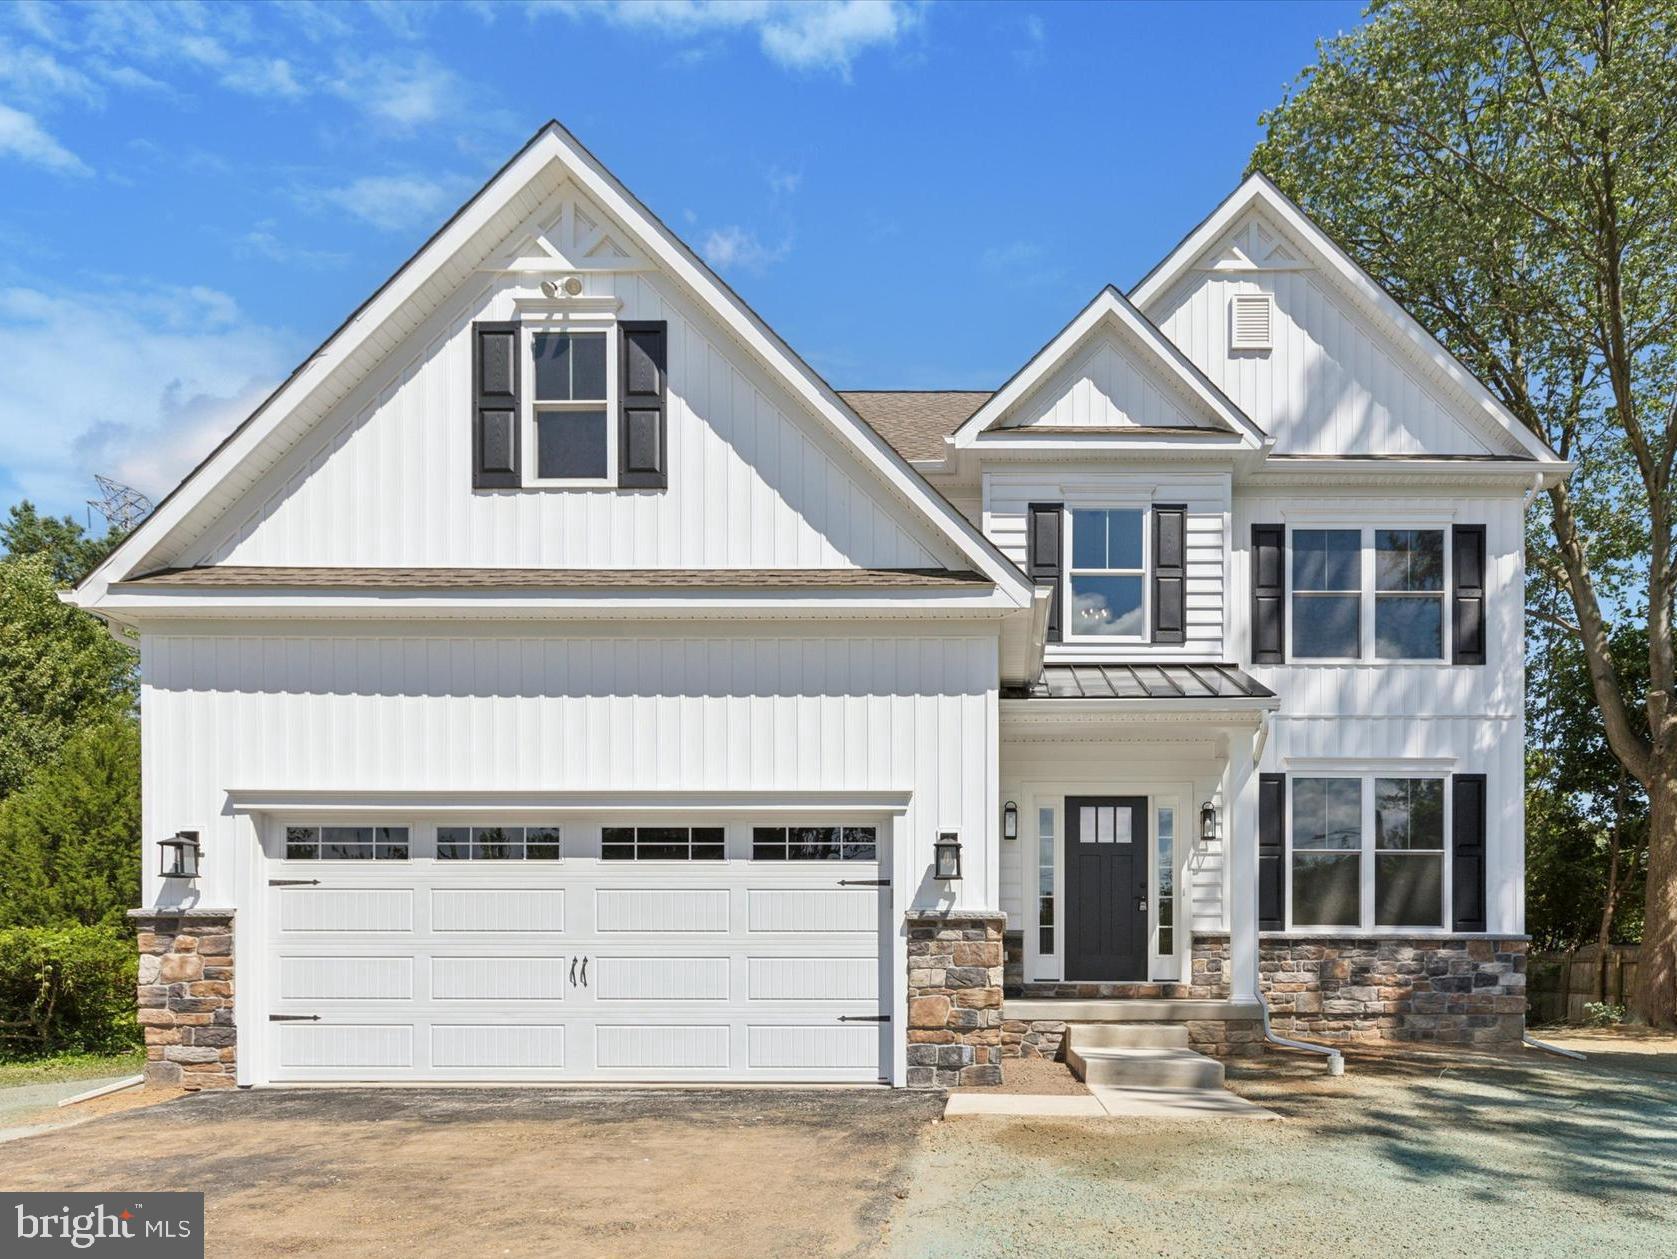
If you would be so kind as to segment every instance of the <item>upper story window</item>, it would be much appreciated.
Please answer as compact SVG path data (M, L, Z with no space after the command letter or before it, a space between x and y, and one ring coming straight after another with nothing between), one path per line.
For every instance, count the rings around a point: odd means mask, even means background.
M1439 661L1445 659L1444 617L1446 580L1445 533L1440 529L1326 528L1291 530L1291 658L1297 660L1406 660Z
M1073 508L1069 513L1071 561L1067 579L1069 588L1067 628L1068 636L1111 639L1144 640L1147 630L1146 603L1146 511L1132 508Z
M531 389L526 432L533 458L527 470L527 482L534 484L612 484L616 451L613 396L615 336L605 331L535 331L531 332L528 339Z

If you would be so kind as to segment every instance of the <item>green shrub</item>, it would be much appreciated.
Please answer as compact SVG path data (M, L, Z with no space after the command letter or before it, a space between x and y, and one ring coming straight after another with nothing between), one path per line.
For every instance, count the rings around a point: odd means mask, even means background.
M90 1053L116 1053L140 1044L141 1038L134 1013L138 960L131 935L109 927L23 927L0 929L0 1056L22 1058L73 1050Z
M1591 1002L1585 1004L1584 1009L1587 1025L1598 1027L1614 1026L1623 1023L1628 1015L1624 1006L1603 1002Z

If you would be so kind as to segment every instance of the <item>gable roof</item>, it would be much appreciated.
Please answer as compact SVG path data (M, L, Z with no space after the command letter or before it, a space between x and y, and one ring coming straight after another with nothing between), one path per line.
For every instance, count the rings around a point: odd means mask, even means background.
M629 231L650 258L691 294L858 458L1016 607L1030 607L1033 587L1021 571L876 432L721 279L559 123L551 120L160 503L126 540L74 588L73 602L95 604L108 586L169 555L153 558L174 533L197 525L200 532L293 447L309 426L355 387L398 339L436 309L568 179Z
M985 432L991 430L1010 408L1026 397L1056 369L1069 360L1089 335L1104 323L1114 325L1156 361L1161 378L1198 405L1211 422L1211 430L1237 436L1254 450L1267 442L1267 435L1123 294L1112 285L1107 285L1053 338L954 432L953 439L956 446L970 446ZM1030 436L1029 427L1007 430L1009 436ZM1183 434L1205 436L1207 429L1182 429ZM1157 428L1139 431L1158 437Z
M1443 345L1296 204L1261 172L1253 172L1132 289L1129 296L1138 308L1149 309L1180 281L1249 209L1266 210L1305 252L1308 260L1354 303L1392 333L1394 342L1452 386L1481 421L1511 437L1532 461L1561 462L1559 456L1524 425Z

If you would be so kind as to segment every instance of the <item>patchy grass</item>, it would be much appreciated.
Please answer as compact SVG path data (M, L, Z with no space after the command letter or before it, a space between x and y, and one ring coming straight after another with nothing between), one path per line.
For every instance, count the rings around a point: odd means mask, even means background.
M75 1052L14 1061L0 1061L0 1088L62 1082L111 1076L137 1075L144 1067L144 1050L136 1049L121 1054L103 1055Z

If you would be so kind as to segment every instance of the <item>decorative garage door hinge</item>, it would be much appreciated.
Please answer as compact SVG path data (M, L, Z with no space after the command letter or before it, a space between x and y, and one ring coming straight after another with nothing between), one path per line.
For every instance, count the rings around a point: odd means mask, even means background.
M270 879L267 884L271 887L298 886L319 886L319 879Z
M887 887L891 885L891 880L887 879L859 880L847 879L842 879L838 881L838 886L858 886Z
M317 1014L306 1015L284 1014L270 1014L268 1017L269 1021L279 1022L298 1021L320 1021L321 1016Z
M886 1023L891 1021L891 1016L886 1015L854 1016L844 1015L838 1017L838 1021L873 1023Z

